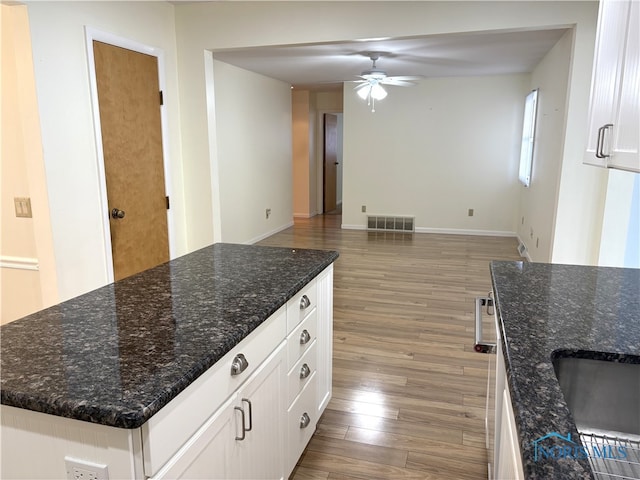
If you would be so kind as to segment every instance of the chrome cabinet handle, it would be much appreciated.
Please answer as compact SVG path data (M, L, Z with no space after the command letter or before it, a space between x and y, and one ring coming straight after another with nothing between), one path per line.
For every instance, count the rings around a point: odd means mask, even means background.
M300 337L300 344L303 345L307 344L310 340L311 339L311 335L309 333L306 329L304 329L301 334Z
M303 295L300 301L300 309L302 310L307 308L312 304L307 296L308 295Z
M482 338L482 307L487 305L487 311L489 310L490 304L493 309L493 299L486 297L475 297L475 339L474 350L479 353L495 353L496 349L496 344L484 342Z
M300 421L300 427L301 429L305 428L309 425L311 420L308 414L306 412L302 414Z
M613 124L609 123L599 128L598 131L596 150L595 154L596 158L607 158L611 155L604 153L604 141L606 130L611 127L613 127Z
M245 357L242 353L238 353L232 362L231 369L231 375L233 376L238 375L243 372L247 368L249 364Z
M300 379L304 379L308 377L311 373L311 370L309 366L305 363L301 368L300 373Z
M249 420L249 424L248 428L245 429L245 431L251 431L252 429L252 404L250 400L246 398L242 398L241 402L246 402L248 405Z
M117 208L113 208L111 212L111 217L114 219L121 219L125 217L125 213L124 211Z
M245 425L245 415L244 410L240 407L236 406L235 408L234 406L234 410L240 411L242 415L242 436L240 437L236 436L234 440L240 440L240 441L244 440L246 436L245 434L246 430Z

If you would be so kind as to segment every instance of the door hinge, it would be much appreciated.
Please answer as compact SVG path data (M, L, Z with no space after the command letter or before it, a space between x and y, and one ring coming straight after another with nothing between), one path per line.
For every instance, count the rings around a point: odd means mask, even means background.
M163 95L163 91L160 91L159 94L160 105L164 105Z
M166 208L167 210L170 209L170 200L169 196L164 197L166 198Z

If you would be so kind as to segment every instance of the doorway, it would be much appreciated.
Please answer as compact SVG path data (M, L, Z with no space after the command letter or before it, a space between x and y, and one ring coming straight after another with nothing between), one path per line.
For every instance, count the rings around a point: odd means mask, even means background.
M170 257L169 248L168 219L169 198L165 178L165 171L161 109L163 104L159 78L158 56L92 38L90 47L93 58L94 73L94 107L97 111L97 135L102 157L100 161L107 249L106 256L110 264L108 270L112 280L116 281L168 261Z

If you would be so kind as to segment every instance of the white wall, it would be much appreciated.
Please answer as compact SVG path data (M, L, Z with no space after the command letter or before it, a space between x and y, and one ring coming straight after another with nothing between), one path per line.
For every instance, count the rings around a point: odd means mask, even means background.
M312 158L310 126L310 95L308 90L296 90L292 90L292 142L293 148L292 157L293 183L292 187L293 191L293 215L296 217L307 218L311 216L310 211L310 165Z
M214 61L213 82L214 80L216 143L212 148L219 177L218 187L220 192L221 240L225 242L252 243L292 224L292 141L291 136L292 110L290 85L219 61ZM267 208L271 209L270 218L266 218L265 212Z
M104 211L100 207L98 168L89 83L89 70L85 40L85 25L122 37L164 50L166 90L164 96L168 122L169 148L165 161L169 162L173 189L171 193L175 230L172 234L176 256L187 252L181 164L179 108L177 91L176 44L173 5L163 2L29 2L28 7L32 38L34 63L55 251L60 299L64 300L103 285L108 281L103 224Z
M563 148L569 73L573 42L573 31L569 31L558 42L533 71L531 75L530 90L539 89L537 123L531 183L528 188L520 184L520 211L518 217L518 237L527 245L529 256L532 261L547 262L551 261L551 251Z
M515 75L424 79L417 86L408 88L388 88L388 97L377 103L375 113L346 85L344 95L344 182L343 225L357 228L366 226L366 214L394 215L414 215L416 230L514 234L518 207L517 158L522 121L523 99L528 87L529 75ZM367 205L367 214L361 213L361 205ZM474 209L474 216L468 217L468 209Z
M56 303L58 298L55 264L39 123L27 9L21 5L10 6L2 4L0 8L1 34L0 72L2 141L0 142L1 214L0 264L1 304L0 323L6 323ZM16 217L14 206L14 197L30 197L32 218Z

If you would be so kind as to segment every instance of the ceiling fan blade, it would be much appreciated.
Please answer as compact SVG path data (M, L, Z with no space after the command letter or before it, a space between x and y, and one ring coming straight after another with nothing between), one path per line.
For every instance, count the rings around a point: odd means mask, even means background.
M387 77L387 79L395 80L408 81L415 81L420 80L425 78L424 76L420 75L414 75L398 76L395 75Z
M418 84L417 83L409 81L393 79L386 79L380 82L380 83L385 85L398 86L415 86Z

